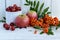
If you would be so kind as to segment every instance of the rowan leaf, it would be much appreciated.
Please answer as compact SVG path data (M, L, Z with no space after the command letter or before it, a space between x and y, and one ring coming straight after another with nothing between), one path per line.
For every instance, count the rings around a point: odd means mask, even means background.
M45 33L43 32L43 31L39 33L41 34Z
M60 23L58 26L57 24L56 31L59 27L60 29Z
M29 4L25 4L23 5L29 6Z
M51 12L47 12L47 14L51 14Z
M0 22L6 22L6 20L0 20Z
M44 6L44 3L42 3L40 7L40 10L41 12Z
M41 18L39 17L44 6L44 3L42 3L38 12L38 17Z
M34 1L34 8L36 5L36 1Z
M41 27L40 26L36 26L33 28L41 30Z
M35 10L37 13L39 6L39 0L36 5Z
M33 2L32 1L30 2L31 6L33 6Z
M54 35L53 31L52 33L52 28L51 26L48 30L48 33L46 34L50 35Z
M4 20L6 20L6 17L3 17Z
M28 2L30 1L26 0L27 3L30 3Z
M43 17L47 11L48 11L49 7L48 7L44 9L42 13Z

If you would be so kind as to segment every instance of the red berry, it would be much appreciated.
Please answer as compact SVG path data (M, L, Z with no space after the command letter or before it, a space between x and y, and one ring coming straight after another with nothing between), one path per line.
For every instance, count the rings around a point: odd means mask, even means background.
M10 26L10 30L13 31L15 30L15 27L14 26Z
M10 12L10 9L8 8L6 8L6 11Z
M10 26L13 26L16 25L12 22L11 21Z
M6 30L9 30L10 27L5 27Z
M6 23L4 23L3 26L5 28Z
M17 6L18 5L14 4L13 7L17 8Z
M14 12L21 11L21 7L19 7L15 4L12 6L8 6L10 7L6 8L6 11L10 12Z
M12 6L7 7L9 8L10 12L12 12Z
M5 26L9 25L6 23L4 23L3 26L5 29Z
M4 26L3 27L7 30L9 30L10 26L6 23L2 25Z
M21 7L18 7L18 11L21 11Z

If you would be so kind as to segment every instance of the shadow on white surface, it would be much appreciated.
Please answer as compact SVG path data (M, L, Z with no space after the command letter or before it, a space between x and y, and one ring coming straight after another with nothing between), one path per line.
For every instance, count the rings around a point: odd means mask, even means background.
M40 35L42 34L34 34L34 30L36 30L34 28L30 28L24 29L26 28L20 29L18 28L14 31L12 31L8 30L8 31L4 29L2 25L4 24L2 23L0 23L0 40L60 40L60 34L59 36L60 32L60 29L56 30L52 30L54 31L54 35L50 35L44 34ZM32 31L29 31L30 30Z

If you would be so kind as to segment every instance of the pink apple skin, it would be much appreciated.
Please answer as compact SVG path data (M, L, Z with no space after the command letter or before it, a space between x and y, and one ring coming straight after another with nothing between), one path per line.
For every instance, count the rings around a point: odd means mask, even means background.
M37 13L34 11L29 11L27 14L27 15L29 18L33 18L37 19L38 17L37 18Z
M29 24L29 17L25 15L21 15L17 17L16 16L15 22L16 26L21 27L19 28L24 28L28 26Z

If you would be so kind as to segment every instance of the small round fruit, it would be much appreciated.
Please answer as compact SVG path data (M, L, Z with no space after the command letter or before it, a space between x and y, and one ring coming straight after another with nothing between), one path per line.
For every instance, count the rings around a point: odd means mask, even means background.
M13 31L15 30L15 27L14 26L10 26L10 30Z
M16 25L12 22L11 21L10 26L13 26Z
M43 23L45 21L41 18L38 20Z
M10 6L8 7L10 11L8 12L12 12L12 6Z
M49 24L43 23L42 28L48 28L50 25Z
M17 8L17 6L18 5L14 4L13 7Z
M21 11L21 7L16 8L19 10L17 11Z
M24 28L28 26L29 26L29 17L28 16L24 14L25 15L20 15L16 17L15 22L16 26L18 26L20 28Z
M12 7L12 12L16 12L16 11L15 7Z
M43 28L43 32L45 33L48 33L48 28Z
M7 26L7 23L4 23L3 25L4 29L6 24Z
M6 11L10 12L10 9L8 8L6 8Z
M7 30L9 30L10 26L6 23L2 25L4 26L3 27Z

